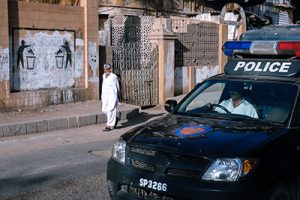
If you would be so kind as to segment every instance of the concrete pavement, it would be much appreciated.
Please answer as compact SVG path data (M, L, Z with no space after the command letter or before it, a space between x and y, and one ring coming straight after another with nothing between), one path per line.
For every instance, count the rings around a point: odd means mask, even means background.
M65 104L54 105L32 111L25 111L21 110L9 112L0 112L0 138L12 136L24 135L37 133L41 133L49 131L53 131L72 128L77 128L87 126L89 125L102 124L106 123L106 115L101 110L101 100L91 100L87 101ZM118 106L118 113L117 115L120 120L127 120L135 117L138 115L146 113L146 114L155 115L159 113L165 113L163 106L157 106L154 108L141 111L141 107L133 105L127 104L121 102ZM186 94L171 98L179 102Z
M106 118L105 114L101 110L101 101L97 100L87 101L74 103L55 105L46 107L38 110L32 111L22 111L22 110L10 112L0 112L0 137L23 135L37 133L42 133L42 132L59 130L71 128L76 128L96 124L102 124L106 122ZM131 105L123 103L120 103L118 107L118 112L117 116L122 120L129 119L136 116L140 113L141 108L138 106Z

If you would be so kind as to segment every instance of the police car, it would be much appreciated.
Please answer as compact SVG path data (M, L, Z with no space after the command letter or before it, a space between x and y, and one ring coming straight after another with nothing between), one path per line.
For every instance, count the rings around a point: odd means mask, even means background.
M228 200L264 199L269 200L300 200L300 100L299 96L300 78L300 30L298 26L288 26L286 27L275 27L245 32L239 41L229 41L224 44L223 51L230 58L224 69L224 74L214 76L195 86L193 90L178 103L174 100L167 100L165 107L170 113L162 118L150 122L134 129L124 134L115 142L107 169L107 181L109 194L113 200L122 199L134 200L145 199L184 200ZM232 92L232 85L240 85L240 103L229 110L221 103L230 100ZM242 105L254 108L254 115L235 111Z

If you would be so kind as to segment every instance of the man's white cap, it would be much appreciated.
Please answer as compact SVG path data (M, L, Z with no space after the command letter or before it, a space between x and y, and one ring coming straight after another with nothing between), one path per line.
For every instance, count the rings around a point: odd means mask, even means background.
M111 68L111 64L107 63L103 65L103 68L106 69L110 69Z

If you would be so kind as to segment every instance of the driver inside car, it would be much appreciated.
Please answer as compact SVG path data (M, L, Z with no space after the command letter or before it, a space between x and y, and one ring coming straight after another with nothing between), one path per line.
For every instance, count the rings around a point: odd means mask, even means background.
M230 112L228 113L244 115L254 118L258 118L258 115L256 110L254 106L245 99L244 98L242 94L243 92L243 86L241 85L231 85L229 88L229 94L230 98L226 100L223 100L219 105L224 107L225 108ZM223 109L218 107L215 107L214 110L220 113L225 113L227 112Z

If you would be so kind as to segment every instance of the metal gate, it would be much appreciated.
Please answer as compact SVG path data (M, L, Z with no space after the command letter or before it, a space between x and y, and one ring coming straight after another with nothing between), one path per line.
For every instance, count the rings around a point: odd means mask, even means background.
M149 42L147 36L151 29L153 24L154 18L146 17L137 17L129 16L131 17L117 16L112 20L112 24L113 68L114 73L118 75L120 79L121 93L121 101L127 103L142 106L150 106L158 104L158 49L156 45Z

